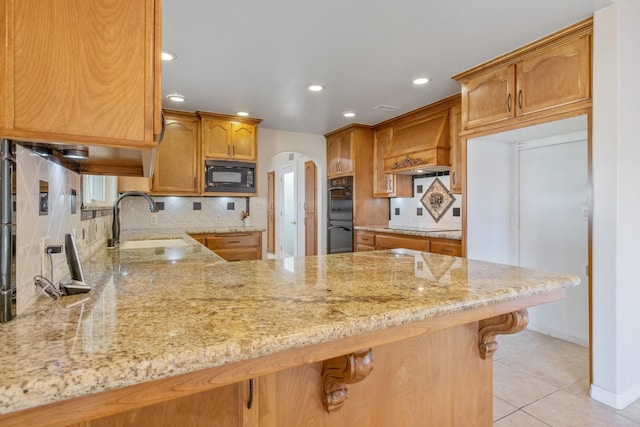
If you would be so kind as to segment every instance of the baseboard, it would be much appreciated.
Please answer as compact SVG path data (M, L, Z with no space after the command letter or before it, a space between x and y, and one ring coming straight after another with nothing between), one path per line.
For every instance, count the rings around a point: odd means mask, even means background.
M592 384L590 387L590 394L591 398L616 409L622 410L623 409L640 398L640 385L639 385L624 393L620 394L616 394Z
M588 339L584 339L555 330L539 324L533 323L528 323L527 329L541 334L546 335L576 344L581 346L588 347Z

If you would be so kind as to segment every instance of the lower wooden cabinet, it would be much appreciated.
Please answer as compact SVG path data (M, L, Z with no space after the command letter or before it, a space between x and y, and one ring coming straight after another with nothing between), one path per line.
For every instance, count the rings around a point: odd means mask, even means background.
M447 239L431 239L431 243L430 252L441 254L462 257L462 246L460 241L453 240Z
M258 260L262 259L262 232L237 232L235 233L220 233L198 234L192 234L190 236L227 261L237 261Z
M384 233L361 230L356 230L355 235L355 244L356 252L365 251L379 250L403 248L421 251L462 257L462 245L460 240L407 235L396 233Z

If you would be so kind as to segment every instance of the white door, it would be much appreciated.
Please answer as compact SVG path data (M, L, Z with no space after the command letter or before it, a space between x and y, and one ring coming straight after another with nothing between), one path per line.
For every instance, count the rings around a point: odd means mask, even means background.
M587 140L579 140L543 146L532 144L518 153L519 203L519 253L521 266L579 275L582 282L580 286L568 289L566 298L555 302L530 309L530 328L560 338L584 344L588 344L588 281L586 275L586 266L588 262L588 185Z
M297 164L286 166L281 169L282 185L282 198L280 218L282 219L281 234L281 240L282 244L281 251L282 255L286 257L292 256L293 257L297 256L297 193L296 172Z

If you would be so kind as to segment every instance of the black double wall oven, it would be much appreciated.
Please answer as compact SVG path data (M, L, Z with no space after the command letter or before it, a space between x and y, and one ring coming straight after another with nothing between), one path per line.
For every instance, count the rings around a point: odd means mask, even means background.
M344 176L346 177L333 178L328 180L328 219L327 242L328 244L327 253L334 253L353 252L353 176Z

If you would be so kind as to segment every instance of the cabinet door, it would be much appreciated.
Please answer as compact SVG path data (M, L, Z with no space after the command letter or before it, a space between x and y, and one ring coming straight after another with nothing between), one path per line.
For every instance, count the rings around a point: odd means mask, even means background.
M517 65L517 84L518 92L516 98L519 115L524 115L567 104L588 99L590 95L590 65L591 61L590 48L590 34L521 61Z
M450 156L451 160L450 177L450 191L454 194L462 194L462 183L466 168L466 165L463 164L462 147L462 140L460 136L461 128L461 107L457 105L450 109L450 127L451 149Z
M413 193L412 184L412 177L408 175L384 174L384 160L388 155L393 135L393 127L383 129L379 130L374 133L374 162L373 193L373 197L412 197Z
M317 230L317 214L309 214L305 216L304 220L305 234L305 256L317 255L317 246L316 242Z
M220 119L206 117L202 119L202 141L203 157L208 158L229 159L231 155L231 125L229 121Z
M327 161L328 169L327 173L328 177L331 177L339 175L340 149L340 138L336 135L327 138Z
M242 123L237 123L231 122L231 158L238 160L256 161L256 140L257 142L256 133L257 127L254 125Z
M0 104L0 132L3 136L44 141L141 147L154 147L154 126L159 123L161 111L158 107L160 94L160 2L152 0L114 0L106 2L79 0L4 0L0 8L0 60L3 65L0 74L0 91L3 95Z
M347 130L333 135L327 138L327 147L328 177L349 175L353 174L353 169L352 160L353 156L352 151L352 130Z
M267 202L267 252L271 253L275 253L275 207L274 203L275 199L275 173L276 172L272 171L267 173L267 183L268 187Z
M497 122L515 117L514 85L515 81L515 65L510 65L462 82L462 119L466 129Z
M430 240L424 237L406 236L381 234L376 234L375 241L375 249L391 249L400 248L416 250L427 252L430 252Z
M312 161L307 161L305 164L305 178L304 182L305 188L305 195L304 209L305 215L304 219L305 233L305 255L308 256L317 254L317 223L316 200L317 176L317 171L315 163Z
M158 148L152 186L152 194L177 195L198 195L198 179L199 119L194 115L178 115L166 114L166 123L165 136Z

